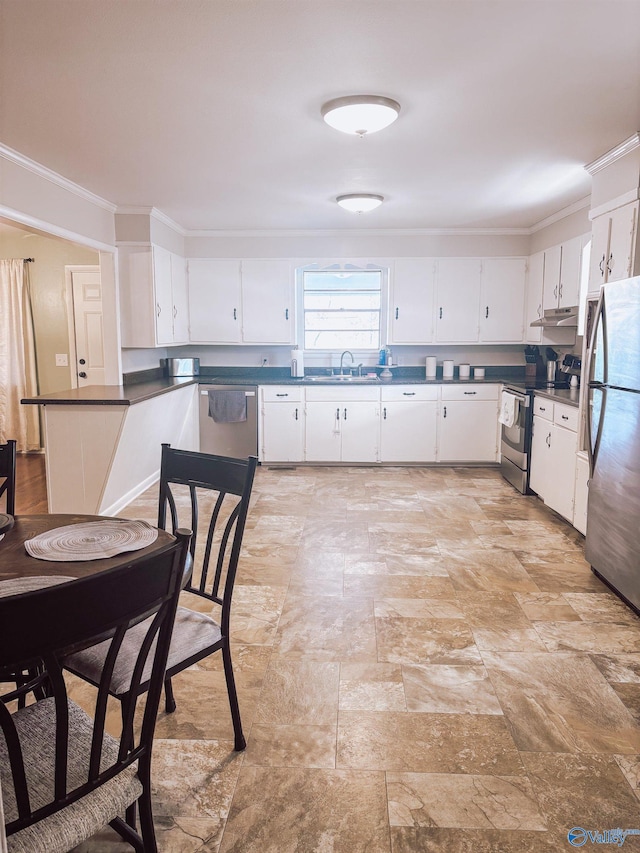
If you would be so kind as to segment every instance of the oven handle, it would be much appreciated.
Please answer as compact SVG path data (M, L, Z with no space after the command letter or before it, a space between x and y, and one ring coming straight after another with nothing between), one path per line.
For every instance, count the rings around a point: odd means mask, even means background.
M525 408L530 406L530 397L527 395L521 395L505 387L504 392L516 398L519 402L521 406Z

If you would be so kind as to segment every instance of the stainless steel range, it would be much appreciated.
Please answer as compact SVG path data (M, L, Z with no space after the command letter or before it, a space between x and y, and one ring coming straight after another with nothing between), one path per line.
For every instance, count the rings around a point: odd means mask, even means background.
M530 493L529 484L529 474L533 418L533 397L534 389L513 385L505 385L502 392L500 417L502 422L501 443L501 474L522 494Z

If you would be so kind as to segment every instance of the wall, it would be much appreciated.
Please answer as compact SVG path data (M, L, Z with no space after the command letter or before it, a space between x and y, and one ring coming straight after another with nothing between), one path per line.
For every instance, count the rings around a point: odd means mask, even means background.
M588 200L585 200L584 207L566 216L557 219L552 217L548 224L538 229L531 235L528 254L532 254L585 234L590 234L592 229L589 213L589 207Z
M0 258L18 258L33 257L35 262L29 265L40 393L50 393L71 388L71 376L70 367L55 367L55 353L69 353L67 306L65 296L65 265L82 264L99 264L99 256L97 252L62 240L44 237L15 229L0 232Z

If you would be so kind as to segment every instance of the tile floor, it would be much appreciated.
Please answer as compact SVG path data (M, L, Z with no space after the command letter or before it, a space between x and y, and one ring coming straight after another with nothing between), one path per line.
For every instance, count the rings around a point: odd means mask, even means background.
M472 853L572 850L566 834L575 825L591 831L640 828L640 621L594 577L583 558L583 537L534 497L520 496L492 469L302 468L258 471L234 601L234 659L248 750L236 755L219 654L176 678L177 713L159 717L154 758L155 814L162 853ZM130 849L108 831L76 849L77 853L117 853ZM121 514L155 519L156 490L151 489ZM634 850L640 839L628 838L626 846Z

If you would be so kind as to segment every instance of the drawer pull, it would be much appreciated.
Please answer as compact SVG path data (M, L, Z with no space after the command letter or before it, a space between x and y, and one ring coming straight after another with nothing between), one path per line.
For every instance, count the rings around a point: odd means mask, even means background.
M465 390L464 395L475 395L478 393L474 391L466 391Z
M539 409L540 411L545 412L546 410L546 408L542 406L540 406Z
M276 396L279 397L287 397L289 396L288 393L276 393Z
M566 415L561 415L561 418L564 420L569 420L569 417Z
M403 392L403 395L406 396L415 396L415 392Z

